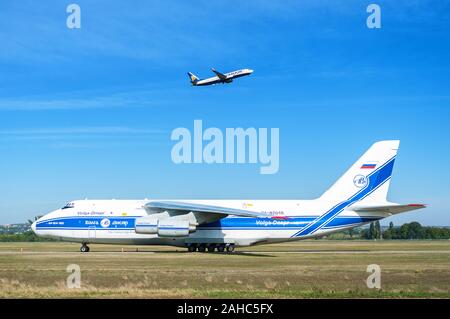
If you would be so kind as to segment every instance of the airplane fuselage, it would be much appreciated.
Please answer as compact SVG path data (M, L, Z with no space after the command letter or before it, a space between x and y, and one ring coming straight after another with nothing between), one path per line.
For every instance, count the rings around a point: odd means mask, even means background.
M404 205L388 202L387 196L399 141L378 141L367 151L325 192L319 198L312 200L113 200L81 200L70 202L62 208L49 213L32 224L32 229L37 235L82 243L81 252L89 251L88 243L114 243L121 244L186 246L190 251L205 251L206 247L211 251L233 251L235 246L246 246L258 244L284 242L317 237L359 226L396 214L426 207L420 204L410 204Z
M295 236L300 230L330 209L333 203L322 203L318 200L199 200L191 201L183 199L183 203L220 206L263 212L273 216L269 218L256 218L231 216L206 224L198 226L194 232L185 237L160 237L155 234L140 234L135 232L135 222L137 218L148 216L144 206L150 200L80 200L71 202L71 207L62 208L47 214L33 225L33 229L38 236L51 237L67 241L87 243L105 243L147 245L157 244L179 246L185 246L191 243L203 243L207 244L232 243L238 246L245 246L264 243L273 243L315 237L368 223L387 216L386 215L369 213L365 214L357 213L351 210L345 210L322 227L308 234Z
M219 78L219 76L209 77L211 78L202 79L192 83L195 86L203 86L216 84L223 83L230 83L235 79L240 77L247 76L253 73L253 70L249 69L240 69L242 70L238 70L223 74L227 77L224 79Z

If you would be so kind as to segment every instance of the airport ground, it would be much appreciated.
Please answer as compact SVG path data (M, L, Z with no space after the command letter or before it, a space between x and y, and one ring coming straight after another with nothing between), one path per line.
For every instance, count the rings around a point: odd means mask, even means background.
M92 245L89 253L79 253L79 244L52 242L22 243L0 243L0 298L56 298L60 297L103 298L319 298L323 297L334 298L360 297L365 298L450 298L450 241L345 241L311 240L293 243L238 248L235 253L189 253L184 249L171 247ZM369 274L366 267L374 263L381 267L381 289L369 289L365 283ZM68 264L78 264L81 270L81 288L67 289L66 280L69 275L66 271Z

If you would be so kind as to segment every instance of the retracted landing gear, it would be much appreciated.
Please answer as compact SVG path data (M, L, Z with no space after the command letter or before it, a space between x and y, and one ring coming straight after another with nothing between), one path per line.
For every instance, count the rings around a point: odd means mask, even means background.
M82 253L89 252L90 248L88 247L86 243L83 243L81 247L80 246L80 250Z

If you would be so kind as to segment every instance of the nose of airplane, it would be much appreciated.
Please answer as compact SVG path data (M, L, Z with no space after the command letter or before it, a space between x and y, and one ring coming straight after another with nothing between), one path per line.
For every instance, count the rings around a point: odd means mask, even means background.
M252 69L248 69L249 73L253 73L255 71Z
M33 222L31 226L32 231L36 234L36 222Z

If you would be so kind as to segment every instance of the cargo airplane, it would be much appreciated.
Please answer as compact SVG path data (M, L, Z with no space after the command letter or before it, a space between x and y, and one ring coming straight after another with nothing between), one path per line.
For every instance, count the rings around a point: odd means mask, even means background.
M285 242L317 237L359 226L397 214L426 207L422 204L398 204L386 200L399 142L394 140L374 143L320 198L309 200L161 200L155 199L133 200L76 200L42 217L32 224L32 230L39 236L56 238L61 240L81 243L81 252L89 252L89 244L99 243L143 245L168 245L188 248L189 252L220 251L232 252L237 246L245 246Z
M213 68L211 69L216 75L216 76L209 78L204 79L200 79L192 73L188 71L188 75L193 86L203 86L221 83L231 83L234 79L252 74L254 71L250 69L244 69L238 70L223 74Z

